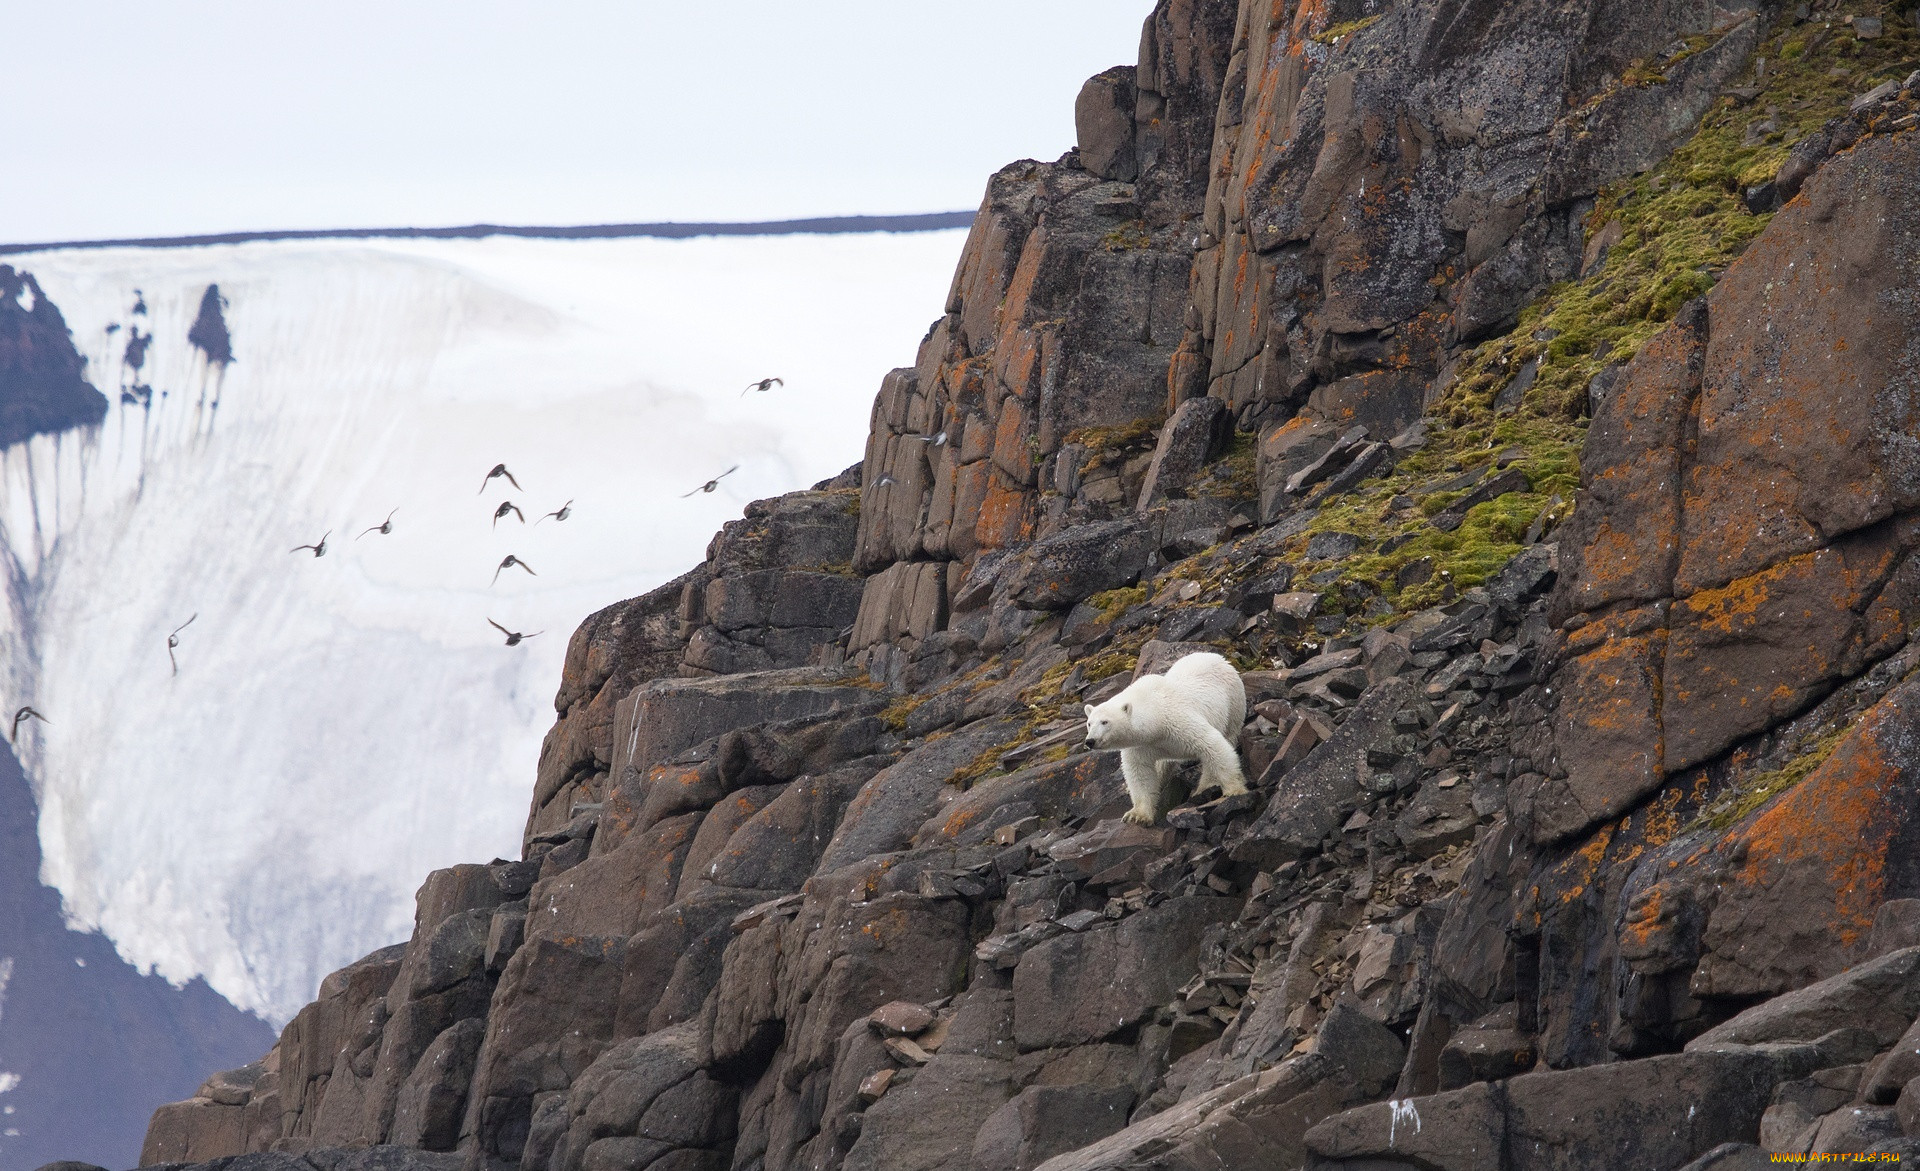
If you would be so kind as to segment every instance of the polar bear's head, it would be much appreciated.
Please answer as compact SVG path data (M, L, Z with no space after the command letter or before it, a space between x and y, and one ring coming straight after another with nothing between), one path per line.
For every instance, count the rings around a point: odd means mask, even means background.
M1086 746L1096 750L1131 746L1133 727L1133 701L1123 694L1088 709L1086 715L1087 725L1085 739Z

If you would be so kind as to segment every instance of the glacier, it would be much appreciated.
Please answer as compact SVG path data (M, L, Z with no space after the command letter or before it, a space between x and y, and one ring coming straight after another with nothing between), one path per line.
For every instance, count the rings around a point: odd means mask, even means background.
M109 410L99 424L34 437L0 451L0 537L10 598L0 624L3 698L46 714L21 726L16 750L38 797L43 881L59 891L69 927L104 932L127 962L179 985L195 979L278 1026L311 996L323 974L409 932L414 887L434 867L515 854L568 635L589 612L667 580L699 559L711 534L750 500L806 486L859 460L874 389L938 314L965 235L952 232L657 240L298 240L173 249L56 250L8 256L60 311ZM489 621L539 635L507 647ZM208 307L231 340L231 362L208 329ZM501 500L517 503L528 521L492 518ZM683 494L737 464L713 493ZM786 381L763 395L741 389L771 375ZM483 475L504 461L522 488ZM326 556L289 552L327 534ZM509 553L532 569L491 576ZM571 501L568 519L531 522ZM393 512L392 534L363 532Z

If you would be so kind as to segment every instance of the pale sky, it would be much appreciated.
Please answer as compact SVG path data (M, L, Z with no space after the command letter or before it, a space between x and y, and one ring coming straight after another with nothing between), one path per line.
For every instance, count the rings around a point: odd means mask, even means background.
M58 0L0 0L0 57L9 83L5 117L0 117L0 243L300 228L781 219L833 214L894 214L975 208L991 171L1019 157L1053 159L1073 144L1072 101L1086 76L1136 59L1140 27L1152 0L978 0L960 5L908 0L734 0L730 3L458 0Z

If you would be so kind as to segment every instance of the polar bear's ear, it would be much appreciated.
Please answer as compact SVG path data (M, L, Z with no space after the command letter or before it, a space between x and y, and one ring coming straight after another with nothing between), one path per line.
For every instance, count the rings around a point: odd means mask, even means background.
M1122 702L1121 709L1124 714L1131 715L1131 705L1130 701Z

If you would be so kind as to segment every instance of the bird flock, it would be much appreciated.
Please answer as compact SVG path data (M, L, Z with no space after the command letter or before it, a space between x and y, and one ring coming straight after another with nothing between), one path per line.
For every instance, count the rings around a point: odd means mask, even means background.
M179 635L199 617L197 612L167 634L165 644L172 675L179 675L179 661L175 653L181 644ZM504 478L516 492L525 491L502 461L484 475L479 494L483 496L496 479ZM29 704L15 710L9 741L17 744L21 725L30 720L50 721ZM545 631L521 632L511 630L489 617L486 622L504 636L505 647L513 647ZM488 588L496 584L502 572L516 567L533 576L538 573L517 555L509 553L496 567ZM497 531L499 521L512 513L524 526L527 522L523 510L511 500L502 500L492 513L492 528ZM737 464L681 495L682 499L697 495L714 493L722 480L738 471ZM370 535L391 535L394 531L394 516L401 510L396 506L379 524L371 526L355 535L356 541ZM329 529L317 542L293 546L289 553L310 552L315 559L327 555L331 533ZM563 523L572 515L574 500L570 498L558 508L543 514L533 523L538 524L550 519ZM750 393L765 393L775 386L784 386L783 378L769 377L750 383L741 393L741 398ZM944 443L946 436L943 432L934 442L936 446Z

